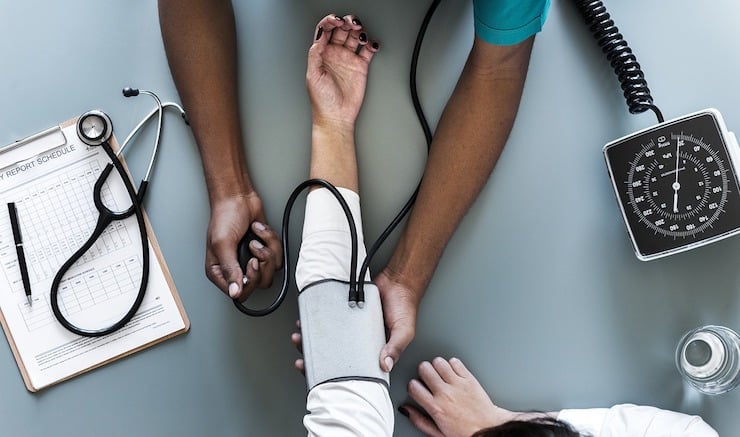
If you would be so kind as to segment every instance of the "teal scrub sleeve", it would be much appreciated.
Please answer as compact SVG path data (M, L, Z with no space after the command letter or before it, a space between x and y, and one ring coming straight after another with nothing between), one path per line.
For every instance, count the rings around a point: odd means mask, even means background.
M550 4L550 0L473 0L476 36L489 43L499 45L513 45L521 42L540 31L546 19Z

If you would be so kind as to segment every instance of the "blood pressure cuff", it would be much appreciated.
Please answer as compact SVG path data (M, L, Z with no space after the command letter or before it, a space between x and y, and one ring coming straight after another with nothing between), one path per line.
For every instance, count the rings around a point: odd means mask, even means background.
M382 309L378 289L373 283L365 283L364 287L365 301L363 307L355 306L351 307L348 303L349 283L333 280L323 280L308 285L298 294L298 302L301 325L302 343L308 391L321 383L348 380L363 380L376 381L389 386L389 375L380 368L379 362L380 352L385 343L384 327Z

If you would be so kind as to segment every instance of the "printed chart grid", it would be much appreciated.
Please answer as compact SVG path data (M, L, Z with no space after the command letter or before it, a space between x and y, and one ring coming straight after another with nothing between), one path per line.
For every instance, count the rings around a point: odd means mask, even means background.
M33 306L24 300L18 306L29 333L55 322L50 306L48 285L60 266L89 238L95 226L99 213L94 203L93 190L103 166L95 156L78 161L51 175L42 176L11 190L2 193L3 203L14 201L17 207L29 274L33 291ZM91 310L115 297L138 292L142 271L140 256L133 256L113 262L97 268L88 264L133 244L127 225L128 219L111 223L96 242L70 270L59 285L59 305L65 316ZM4 220L0 226L0 262L13 293L24 293L10 224ZM101 193L101 201L112 210L119 210L119 206L109 188L104 183ZM118 177L114 171L108 178L112 180Z
M118 296L132 294L138 291L142 273L142 265L139 256L134 256L114 263L105 267L73 275L61 281L59 288L59 298L60 308L65 317L84 311L93 310L96 305L103 304ZM49 293L43 293L40 299L34 296L33 307L25 301L18 306L29 332L39 329L56 322L53 316L49 299Z
M42 281L53 277L57 270L88 238L94 228L98 215L93 198L93 188L101 169L100 164L96 161L79 164L56 176L45 178L35 184L25 185L17 191L9 194L16 199L24 239L27 261L32 282ZM88 250L77 264L85 263L129 245L131 241L121 220L110 224L96 243ZM104 185L101 195L104 204L115 211L118 207L108 188Z

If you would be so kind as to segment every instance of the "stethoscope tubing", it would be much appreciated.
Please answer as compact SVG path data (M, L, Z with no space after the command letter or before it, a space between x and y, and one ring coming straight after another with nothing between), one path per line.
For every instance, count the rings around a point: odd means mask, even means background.
M285 206L282 223L283 268L283 280L281 290L270 305L261 309L253 309L248 307L238 299L234 299L233 303L239 311L247 315L258 317L265 316L273 312L281 305L287 294L290 284L290 261L288 236L290 224L290 216L293 205L302 191L309 187L320 186L329 190L338 201L347 219L351 238L351 255L350 264L349 297L348 301L350 306L356 304L361 306L364 301L364 297L358 296L357 277L358 242L357 231L352 213L346 201L336 187L328 181L321 179L309 179L298 185L291 194Z
M115 156L120 156L126 147L137 134L141 131L143 127L153 116L159 112L159 108L155 107L135 126L121 144ZM189 124L186 114L182 106L174 102L163 102L161 105L163 111L169 108L172 108L178 111L181 115L186 124Z
M110 334L120 329L132 319L140 307L143 301L148 284L149 274L149 246L142 206L143 196L146 190L146 181L142 181L138 194L120 160L113 151L107 140L100 145L112 161L104 168L95 184L93 192L94 201L99 213L96 225L90 237L58 270L51 285L50 296L52 312L61 325L69 331L81 336L90 337L98 337ZM59 305L59 285L71 266L87 252L97 240L111 222L129 217L132 213L136 216L142 247L142 279L134 302L121 319L105 328L97 329L86 329L75 325L64 316ZM101 195L102 187L113 168L117 171L123 182L132 204L130 208L122 212L113 212L103 204Z

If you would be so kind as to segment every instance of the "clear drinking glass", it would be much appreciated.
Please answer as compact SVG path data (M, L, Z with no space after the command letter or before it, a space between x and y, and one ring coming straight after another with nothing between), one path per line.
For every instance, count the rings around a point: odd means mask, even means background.
M733 330L723 326L707 325L695 329L685 334L678 344L676 351L676 363L679 371L684 379L692 386L704 394L716 395L730 391L740 383L740 336Z

